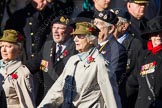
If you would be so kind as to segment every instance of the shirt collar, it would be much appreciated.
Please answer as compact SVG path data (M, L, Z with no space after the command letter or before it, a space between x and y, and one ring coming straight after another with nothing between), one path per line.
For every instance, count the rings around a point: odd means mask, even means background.
M117 40L121 45L123 41L128 37L128 33L124 33L126 34L122 34L124 35L117 39Z

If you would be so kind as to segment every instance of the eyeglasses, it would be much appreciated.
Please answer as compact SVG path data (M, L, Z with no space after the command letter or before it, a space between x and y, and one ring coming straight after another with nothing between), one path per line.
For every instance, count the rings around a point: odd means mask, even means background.
M82 34L78 35L73 35L74 39L76 37L80 39L83 39L87 36L85 35Z

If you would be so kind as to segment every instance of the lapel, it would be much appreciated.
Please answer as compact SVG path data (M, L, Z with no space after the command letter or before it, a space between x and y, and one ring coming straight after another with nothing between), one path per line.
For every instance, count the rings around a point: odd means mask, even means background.
M73 49L75 45L74 44L73 40L71 39L70 41L62 53L60 57L60 60L57 60L56 55L54 56L55 58L54 66L55 65L60 62L63 61L64 63L64 59L66 62L66 58L72 55L74 55L74 49ZM55 51L56 49L56 43L55 45ZM65 55L65 53L66 53L66 54Z
M131 34L128 34L127 38L123 40L122 44L126 49L126 50L130 49L131 43L134 38Z
M14 72L21 66L21 62L17 61L13 61L12 63L8 65L3 69L1 71L3 72L0 72L4 74L6 73L8 74L4 75L4 80L10 75Z

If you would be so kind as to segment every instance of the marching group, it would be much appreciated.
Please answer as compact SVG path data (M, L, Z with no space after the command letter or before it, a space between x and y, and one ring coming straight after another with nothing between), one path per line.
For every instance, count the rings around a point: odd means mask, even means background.
M110 0L85 0L83 4L83 10L74 19L70 16L74 9L74 4L72 0L61 1L59 0L54 1L48 0L31 0L25 7L13 13L11 17L6 22L0 42L0 52L1 56L0 65L0 108L162 108L162 82L161 78L162 72L162 23L161 4L160 0L127 0L123 1L124 7L120 9L117 5L114 9ZM153 1L158 1L158 9L156 9L156 16L146 15L149 6ZM115 0L116 4L120 2ZM2 18L0 15L0 21Z

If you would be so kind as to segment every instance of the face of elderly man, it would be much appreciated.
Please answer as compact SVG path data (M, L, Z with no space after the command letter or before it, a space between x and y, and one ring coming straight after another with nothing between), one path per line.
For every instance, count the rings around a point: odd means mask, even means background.
M146 3L142 3L140 4L128 2L127 4L127 8L130 14L135 17L135 18L139 20L140 19L144 16L145 11L147 4Z
M47 0L31 0L33 1L33 5L34 5L36 9L41 11L42 10L46 7L48 3Z
M57 43L63 43L69 38L70 38L71 35L70 34L72 31L72 27L67 26L67 25L56 23L55 22L52 26L52 32L53 40Z
M95 8L100 11L102 11L107 8L108 8L109 5L111 0L93 0Z
M110 24L105 22L105 21L100 20L102 19L95 18L94 21L94 25L98 27L100 30L98 37L98 41L99 43L104 41L108 39L107 38L112 32L114 28L113 29L113 25Z

